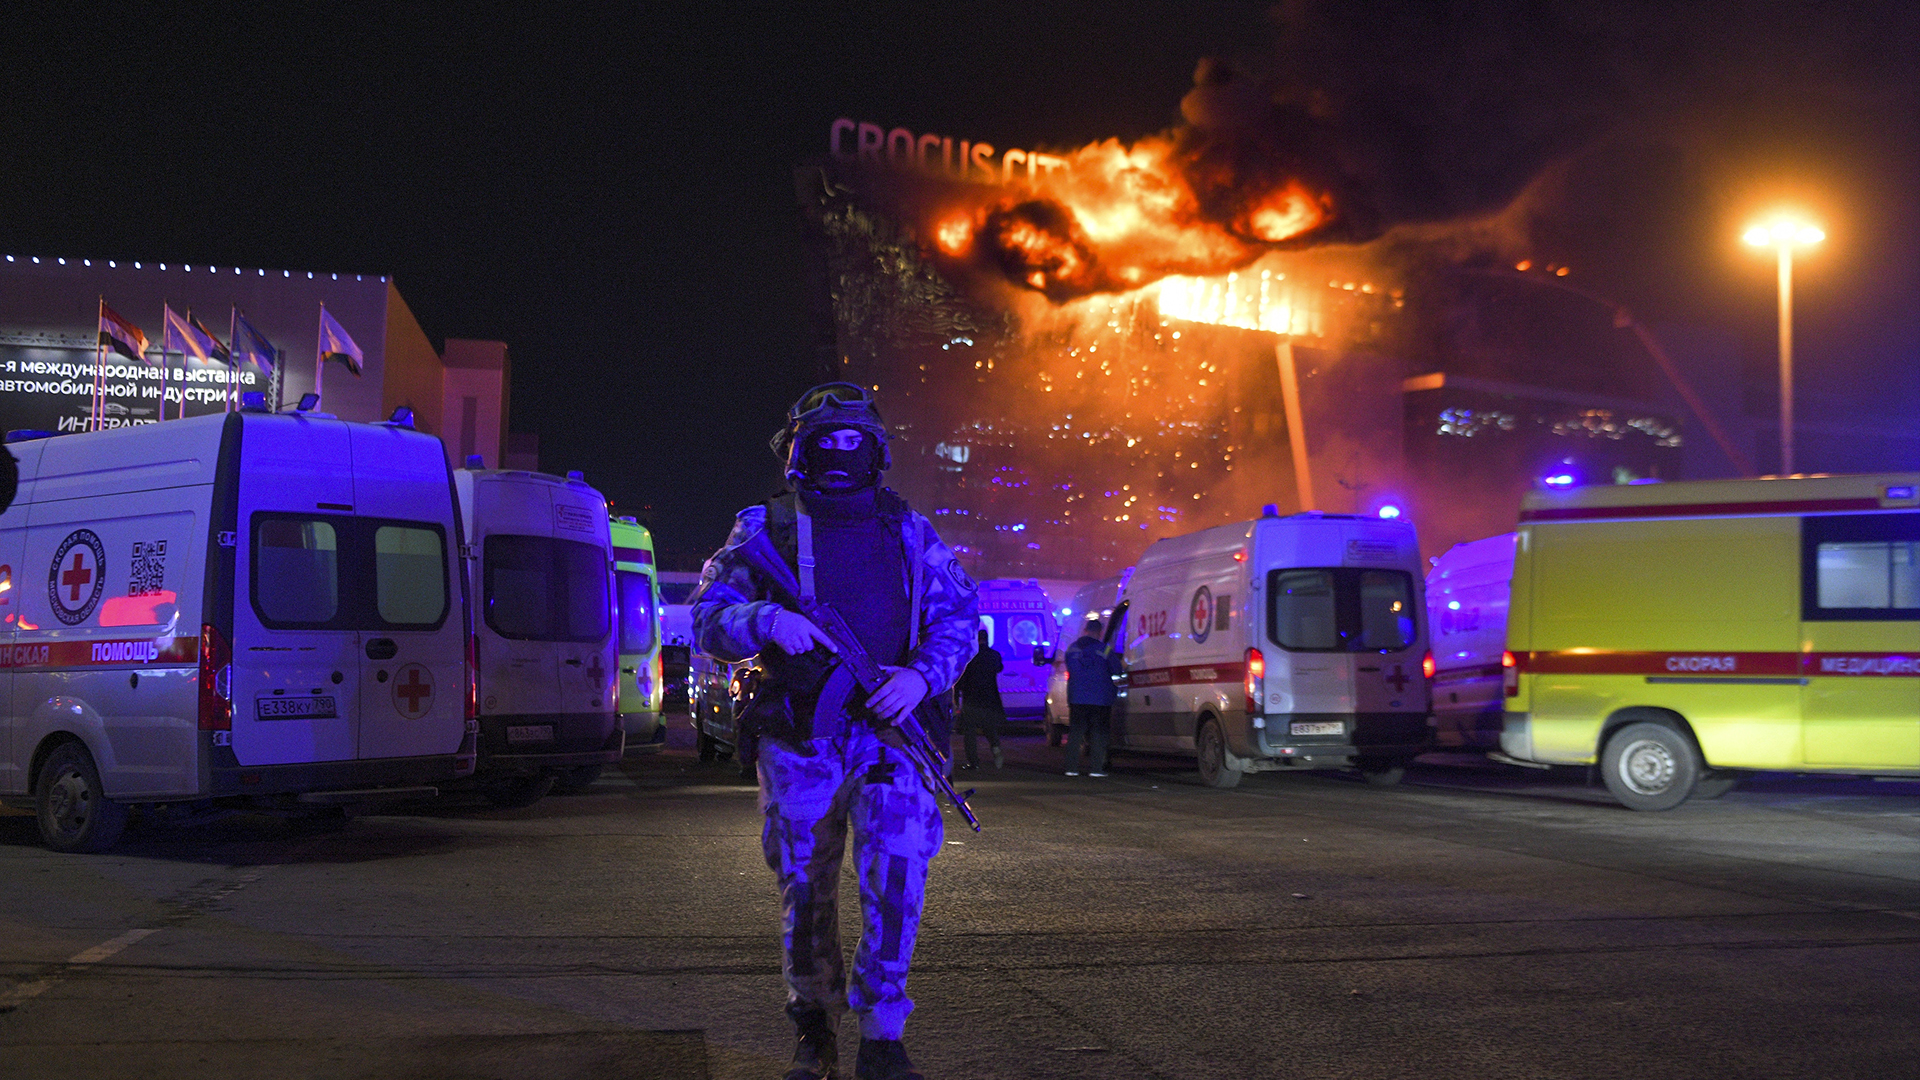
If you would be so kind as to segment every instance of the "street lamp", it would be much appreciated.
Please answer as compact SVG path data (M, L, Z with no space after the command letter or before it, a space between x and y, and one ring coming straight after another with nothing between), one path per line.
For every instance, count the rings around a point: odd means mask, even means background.
M1778 216L1747 229L1742 238L1751 246L1775 248L1778 254L1779 349L1781 414L1781 471L1785 476L1795 473L1793 455L1793 418L1791 296L1792 249L1796 246L1809 246L1825 239L1824 231L1815 226L1787 216Z

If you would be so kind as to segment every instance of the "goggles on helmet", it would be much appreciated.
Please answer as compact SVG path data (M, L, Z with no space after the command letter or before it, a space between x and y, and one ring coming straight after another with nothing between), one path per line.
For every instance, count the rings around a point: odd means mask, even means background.
M885 469L894 463L887 449L887 429L879 417L879 409L867 388L855 382L825 382L807 391L787 412L787 425L772 437L773 452L784 458L790 475L801 468L801 449L797 444L806 431L843 427L871 432L879 452L879 467Z

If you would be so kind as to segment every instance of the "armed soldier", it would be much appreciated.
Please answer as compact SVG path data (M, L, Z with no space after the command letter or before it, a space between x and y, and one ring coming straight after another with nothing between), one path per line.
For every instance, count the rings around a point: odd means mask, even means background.
M812 389L797 402L773 442L792 490L740 513L726 545L707 562L693 606L696 648L725 662L759 655L767 676L744 718L760 735L759 777L765 859L777 875L783 903L783 970L798 1043L786 1080L815 1080L837 1074L837 1022L850 1006L860 1020L857 1080L919 1080L900 1041L912 1003L904 988L924 902L928 863L942 846L944 830L926 755L905 739L896 723L917 732L914 708L951 687L975 651L976 586L922 516L878 482L890 463L885 430L872 398L858 385L836 382ZM765 536L794 572L802 604L831 607L885 678L860 707L836 665L838 649L826 629L774 599L784 591L748 557ZM837 882L851 823L864 924L848 985L837 914ZM944 747L946 729L931 736Z

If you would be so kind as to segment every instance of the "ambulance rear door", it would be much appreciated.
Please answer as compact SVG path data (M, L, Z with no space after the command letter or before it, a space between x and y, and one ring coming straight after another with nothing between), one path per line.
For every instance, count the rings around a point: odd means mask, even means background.
M361 614L360 659L365 673L360 690L359 757L370 759L456 754L465 733L465 627L456 572L458 543L450 473L438 442L389 424L351 426L356 524L363 552L371 555L371 593Z
M473 478L472 515L474 526L473 544L479 554L475 621L479 644L481 712L486 717L507 717L506 748L519 752L550 750L554 735L551 717L561 712L560 657L551 639L556 596L557 556L552 536L554 513L551 482L527 475L477 474Z
M359 754L361 647L350 591L356 584L349 564L342 560L353 539L355 502L349 426L336 420L294 415L249 418L241 441L235 543L232 661L232 751L242 767L350 761Z
M1920 768L1920 549L1920 512L1807 517L1802 523L1803 660L1802 725L1805 762L1810 765L1856 768Z

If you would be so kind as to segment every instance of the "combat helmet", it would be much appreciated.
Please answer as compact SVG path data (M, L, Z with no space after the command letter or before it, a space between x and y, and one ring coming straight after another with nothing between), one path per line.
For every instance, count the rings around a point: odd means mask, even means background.
M806 441L816 433L844 428L856 429L871 436L878 453L877 469L885 472L891 465L887 434L875 401L867 388L849 382L831 382L814 387L801 396L788 412L786 424L769 440L772 450L784 460L787 479L797 481L804 471Z

